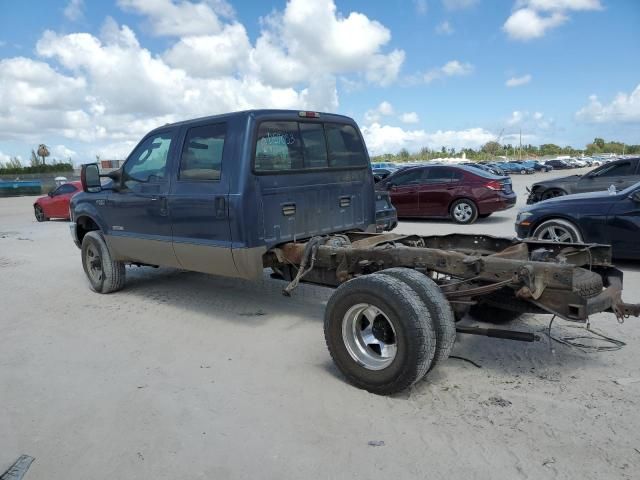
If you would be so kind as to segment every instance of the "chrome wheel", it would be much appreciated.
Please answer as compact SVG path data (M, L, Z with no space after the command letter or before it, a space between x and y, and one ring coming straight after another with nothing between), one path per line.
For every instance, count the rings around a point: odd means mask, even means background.
M574 243L577 241L570 230L562 226L553 225L542 228L537 236L538 239L564 243L566 242L570 243Z
M473 214L473 209L470 204L464 203L460 203L455 206L453 210L453 214L456 220L463 223L468 221L472 218Z
M344 344L351 357L359 364L369 370L381 370L389 366L395 358L397 353L396 333L393 325L388 316L376 306L362 303L353 306L345 313L342 323L342 335Z
M100 283L103 277L102 262L100 255L93 245L89 245L86 250L85 257L88 273L94 283Z

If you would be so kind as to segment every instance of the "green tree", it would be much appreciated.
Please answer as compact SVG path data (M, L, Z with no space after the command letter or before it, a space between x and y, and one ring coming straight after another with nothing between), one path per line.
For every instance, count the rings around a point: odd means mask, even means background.
M496 156L502 149L501 145L498 142L494 141L489 141L483 145L481 149L482 151L483 152L493 156Z

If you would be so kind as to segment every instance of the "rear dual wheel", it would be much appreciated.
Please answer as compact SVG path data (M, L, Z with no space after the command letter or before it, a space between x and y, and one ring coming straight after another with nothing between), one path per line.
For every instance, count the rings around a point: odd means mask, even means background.
M402 391L421 379L433 365L447 357L455 340L455 325L449 305L436 284L422 274L409 269L392 269L356 278L340 286L334 293L327 304L324 326L325 339L330 353L337 367L352 384L376 394L392 394Z

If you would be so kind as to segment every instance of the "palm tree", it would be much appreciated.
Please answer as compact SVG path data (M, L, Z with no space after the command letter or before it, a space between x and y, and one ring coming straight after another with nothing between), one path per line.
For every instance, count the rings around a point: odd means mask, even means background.
M45 163L45 158L49 156L50 154L48 147L44 144L40 144L37 150L37 154L41 157L43 166Z

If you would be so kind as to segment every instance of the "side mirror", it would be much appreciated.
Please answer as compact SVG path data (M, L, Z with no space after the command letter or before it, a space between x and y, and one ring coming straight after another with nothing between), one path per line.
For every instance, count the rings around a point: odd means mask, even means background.
M101 185L99 170L97 163L87 164L82 165L81 172L81 182L84 192L98 192L102 190Z
M640 190L637 190L630 195L630 198L635 202L640 203Z
M386 189L388 190L392 190L396 189L396 185L393 183L389 182L388 184L387 182Z
M47 195L50 197L51 197L55 196L53 194L53 190L51 191L49 191Z

